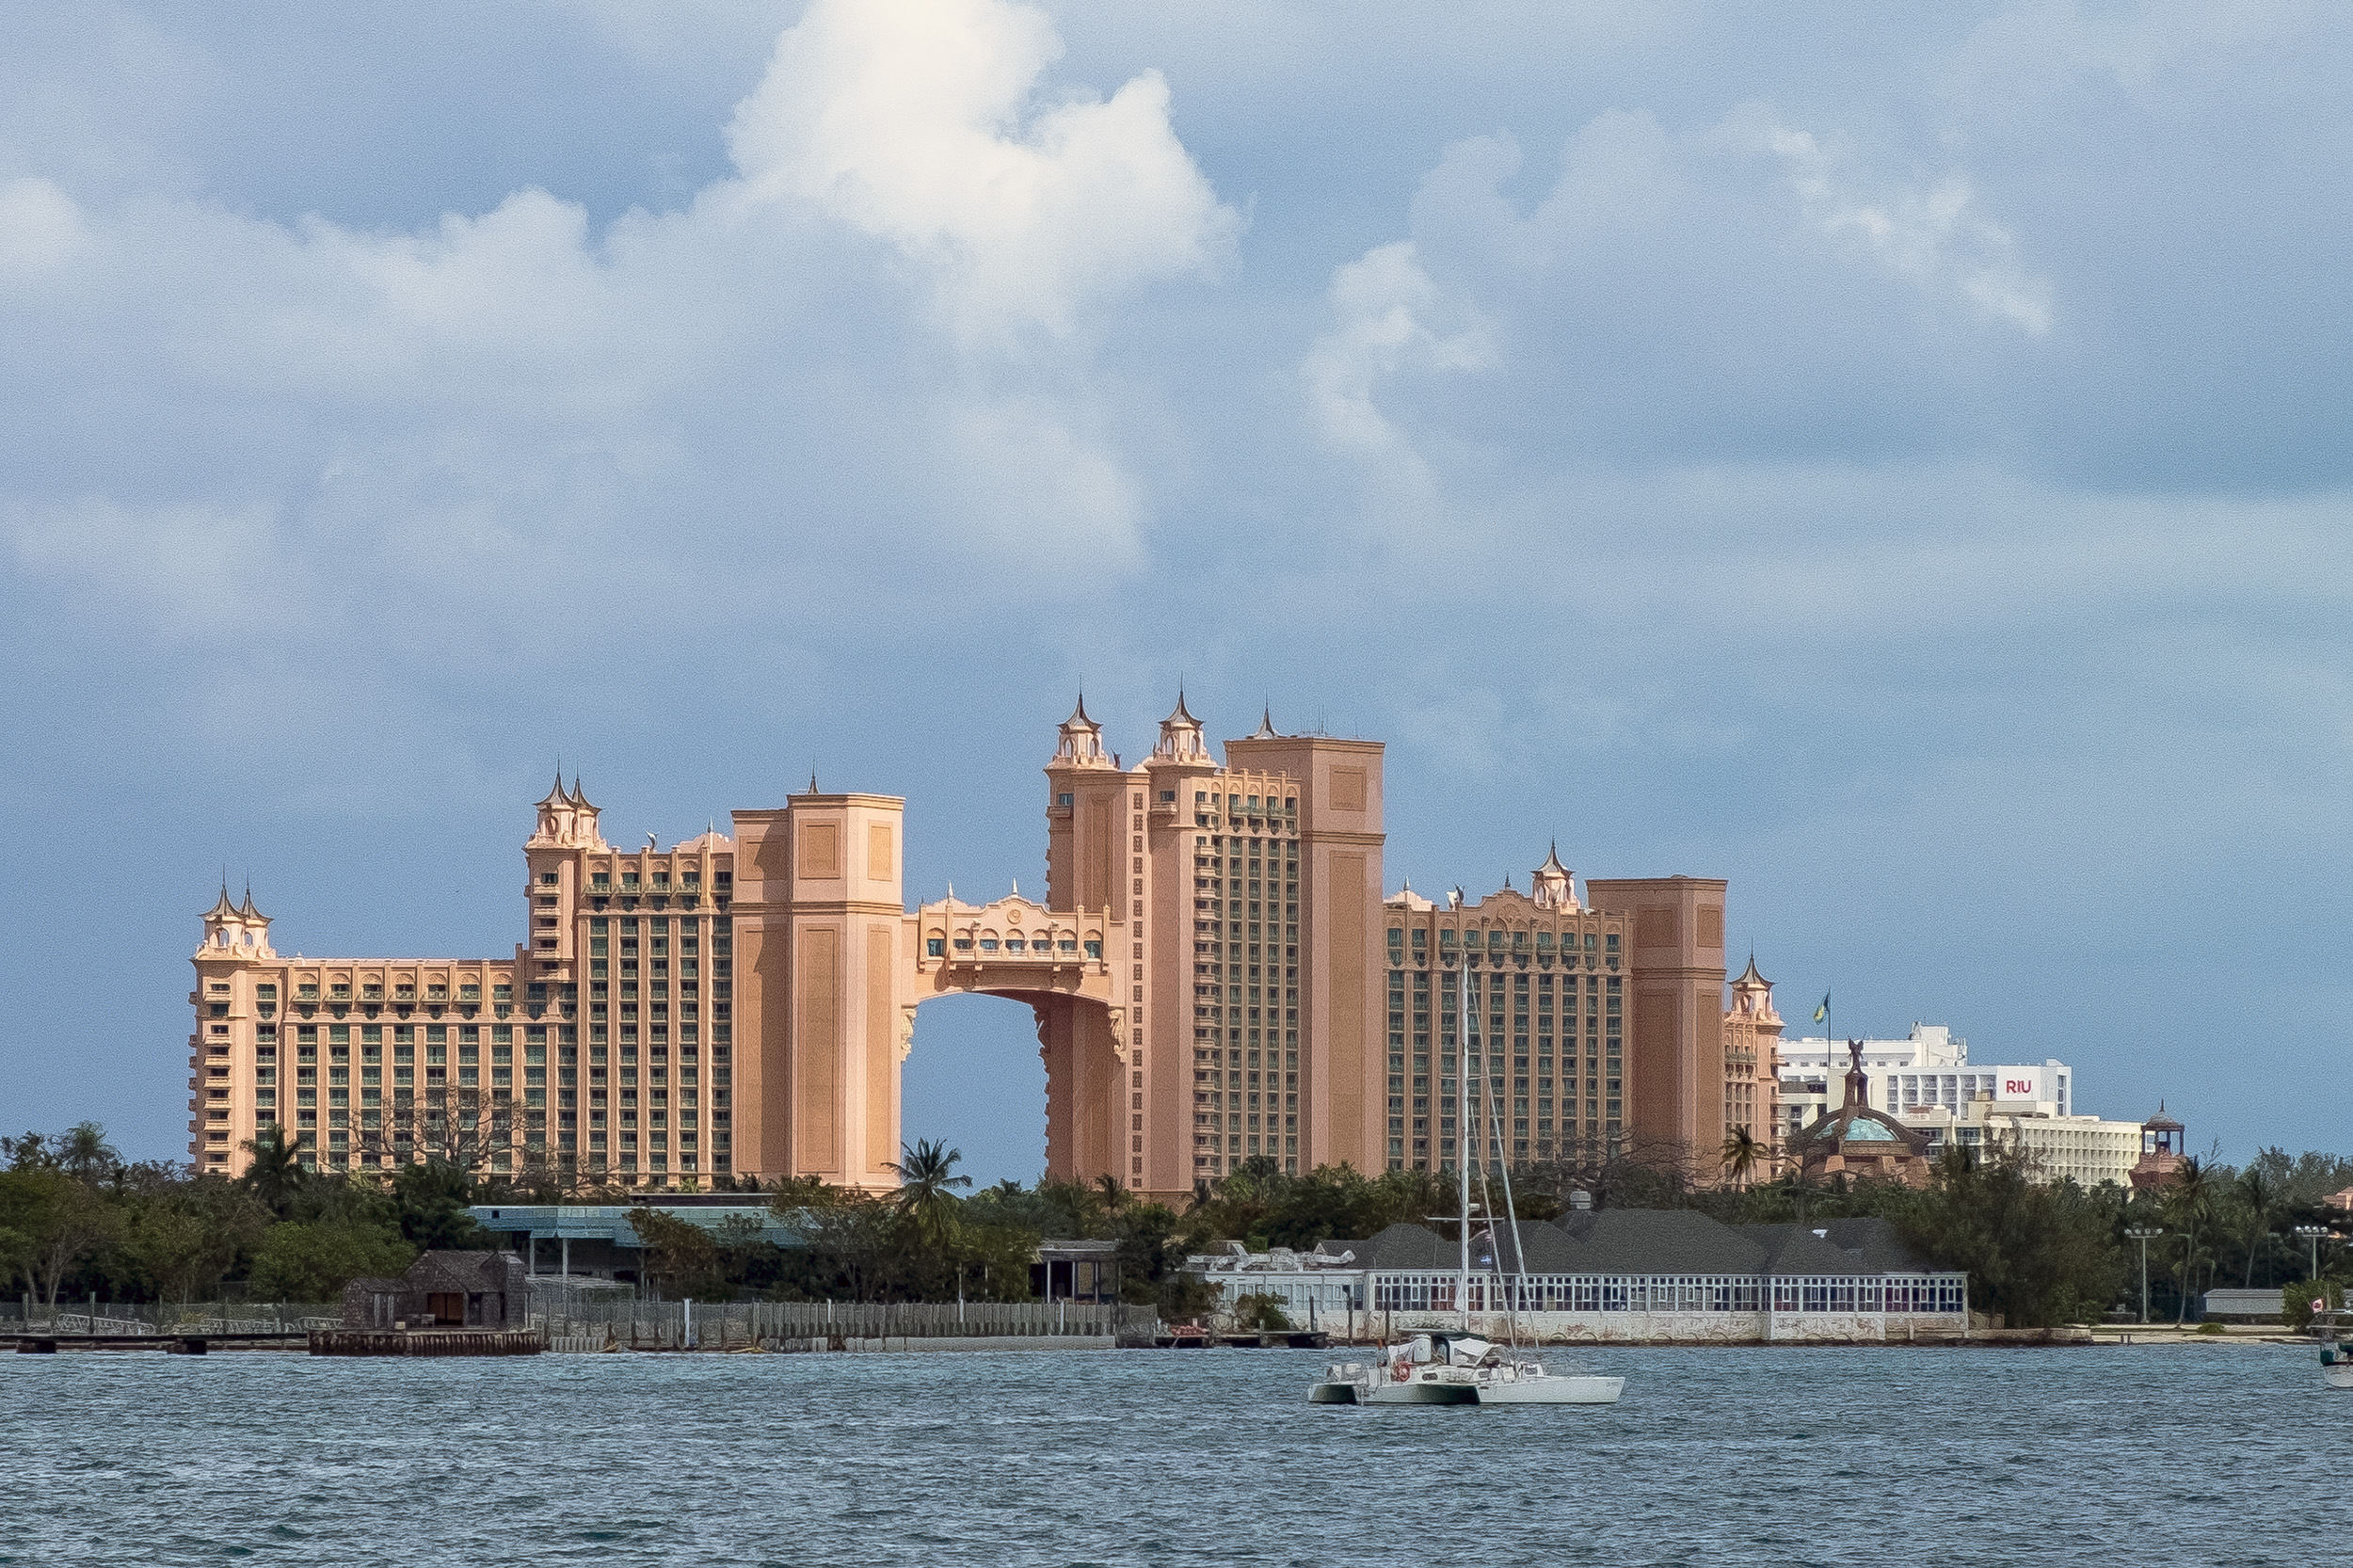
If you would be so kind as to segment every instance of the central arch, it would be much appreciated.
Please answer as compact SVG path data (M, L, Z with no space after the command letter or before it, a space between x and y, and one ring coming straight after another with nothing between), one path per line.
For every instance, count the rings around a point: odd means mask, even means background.
M912 974L902 993L906 1015L902 1037L912 1045L916 1013L923 1001L949 995L985 994L1030 1007L1047 1073L1047 1171L1057 1178L1083 1180L1119 1173L1123 1166L1122 1112L1128 1015L1106 954L1116 952L1122 926L1105 910L1056 911L1016 895L984 905L962 904L952 898L913 912Z

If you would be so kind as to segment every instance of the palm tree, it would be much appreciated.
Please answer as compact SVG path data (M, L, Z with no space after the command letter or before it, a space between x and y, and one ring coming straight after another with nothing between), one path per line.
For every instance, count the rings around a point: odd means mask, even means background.
M2198 1249L2200 1234L2211 1224L2217 1182L2212 1170L2197 1157L2190 1156L2174 1171L2166 1204L2184 1240L2179 1271L2182 1284L2176 1321L2185 1322L2188 1301L2200 1255Z
M2248 1211L2248 1236L2249 1247L2244 1284L2250 1288L2257 1250L2271 1238L2274 1219L2280 1206L2281 1194L2258 1169L2251 1167L2239 1175L2234 1184L2238 1195Z
M116 1174L121 1166L120 1155L106 1141L103 1127L98 1122L87 1120L76 1125L55 1140L58 1165L68 1174L86 1182L95 1183Z
M1745 1187L1753 1174L1768 1156L1767 1146L1754 1137L1750 1128L1744 1125L1734 1128L1723 1140L1720 1152L1722 1164L1736 1186Z
M971 1177L952 1174L962 1157L960 1150L949 1149L939 1141L919 1140L913 1146L903 1145L903 1160L886 1164L903 1182L895 1200L896 1212L912 1225L918 1236L932 1246L944 1251L954 1231L957 1202L952 1190L971 1187Z
M1096 1183L1108 1211L1114 1217L1130 1202L1130 1194L1120 1183L1115 1176L1104 1174L1097 1176Z
M309 1174L298 1159L303 1136L298 1132L290 1137L282 1127L273 1125L259 1138L245 1142L244 1148L253 1157L242 1181L282 1219L293 1198L305 1183Z

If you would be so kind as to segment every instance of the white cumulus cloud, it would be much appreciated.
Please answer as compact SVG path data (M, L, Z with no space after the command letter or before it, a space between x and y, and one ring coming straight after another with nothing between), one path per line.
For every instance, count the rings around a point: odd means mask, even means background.
M1039 103L1039 78L1063 49L1050 19L1036 8L996 0L820 0L780 39L763 82L737 109L728 140L749 198L808 202L936 270L940 303L961 332L975 336L1032 327L1067 333L1081 307L1143 282L1208 271L1226 251L1238 224L1179 141L1169 120L1169 88L1157 70L1136 75L1107 99Z
M1327 441L1340 449L1404 463L1418 471L1418 462L1401 431L1379 408L1374 395L1384 379L1404 370L1468 371L1488 366L1494 356L1482 326L1464 306L1444 296L1419 261L1412 240L1380 246L1335 270L1328 293L1334 325L1310 348L1301 369L1317 425Z
M1856 240L1891 269L1926 289L1954 291L1985 314L2039 336L2048 331L2054 318L2050 284L2018 265L2013 236L1975 211L1973 184L1963 176L1949 176L1923 188L1873 189L1836 152L1808 131L1787 127L1760 106L1750 106L1727 120L1724 129L1732 143L1779 157L1809 217L1832 237Z

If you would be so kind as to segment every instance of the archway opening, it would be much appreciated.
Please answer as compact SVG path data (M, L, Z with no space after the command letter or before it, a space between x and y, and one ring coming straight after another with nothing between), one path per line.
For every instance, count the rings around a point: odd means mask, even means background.
M951 995L926 1000L918 1011L913 1049L902 1068L902 1141L937 1140L964 1154L958 1172L972 1177L975 1190L1009 1178L1030 1187L1037 1181L1047 1165L1047 1074L1040 1054L1034 1015L1027 1004L997 997Z

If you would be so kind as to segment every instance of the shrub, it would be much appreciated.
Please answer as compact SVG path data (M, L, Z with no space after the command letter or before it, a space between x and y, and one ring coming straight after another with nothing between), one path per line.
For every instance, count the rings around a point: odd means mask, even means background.
M248 1292L257 1299L310 1303L336 1301L347 1281L358 1276L399 1276L414 1259L417 1250L386 1228L371 1224L327 1221L314 1224L282 1222L270 1227L258 1249L248 1277Z
M2315 1300L2330 1309L2343 1305L2341 1288L2325 1282L2306 1280L2287 1284L2281 1288L2282 1318L2291 1332L2301 1333L2311 1325Z

